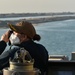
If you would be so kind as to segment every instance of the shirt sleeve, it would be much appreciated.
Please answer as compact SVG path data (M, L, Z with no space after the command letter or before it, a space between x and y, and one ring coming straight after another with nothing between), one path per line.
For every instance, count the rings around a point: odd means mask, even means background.
M2 41L0 41L0 56L5 49L7 45L6 42Z

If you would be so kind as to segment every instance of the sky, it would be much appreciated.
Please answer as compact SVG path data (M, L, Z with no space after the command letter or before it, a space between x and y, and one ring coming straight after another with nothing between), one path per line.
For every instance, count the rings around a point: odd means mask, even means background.
M45 13L46 11L46 13L53 12L75 12L75 0L0 0L0 13L41 13L41 12Z

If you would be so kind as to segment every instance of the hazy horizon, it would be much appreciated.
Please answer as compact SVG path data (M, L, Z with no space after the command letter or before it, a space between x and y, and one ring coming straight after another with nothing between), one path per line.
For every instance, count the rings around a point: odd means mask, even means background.
M75 5L75 0L55 0L57 1L53 0L0 0L0 13L41 13L39 12L43 13L56 12L75 12L75 7L74 9Z

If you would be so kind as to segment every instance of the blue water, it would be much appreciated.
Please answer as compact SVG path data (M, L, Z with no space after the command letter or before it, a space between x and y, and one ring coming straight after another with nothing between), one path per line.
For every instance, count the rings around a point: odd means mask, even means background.
M70 59L71 57L71 52L75 52L75 20L64 20L66 21L61 21L51 22L43 23L39 24L36 26L35 27L37 31L37 33L41 35L41 38L40 43L44 45L48 51L50 55L62 55L60 54L65 55L67 55ZM0 29L0 36L5 32L10 29Z
M49 53L49 54L54 55L54 54L57 55L62 55L60 54L65 55L67 55L70 59L71 55L72 54L70 53L75 51L75 20L68 20L64 21L50 22L41 24L38 26L36 28L38 32L41 36L42 38L40 42L41 43L46 47Z

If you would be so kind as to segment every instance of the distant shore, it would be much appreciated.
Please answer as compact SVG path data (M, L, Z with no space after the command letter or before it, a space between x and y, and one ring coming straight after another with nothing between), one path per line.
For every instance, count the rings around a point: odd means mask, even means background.
M0 27L4 28L8 28L7 22L8 23L15 24L20 21L27 21L32 22L30 23L37 25L35 24L41 23L52 22L56 21L60 21L72 19L75 19L75 16L54 16L50 17L40 18L34 18L24 19L14 20L10 20L2 21L1 19L0 23Z

